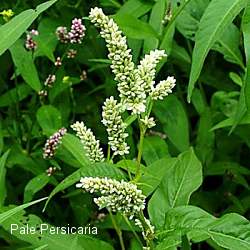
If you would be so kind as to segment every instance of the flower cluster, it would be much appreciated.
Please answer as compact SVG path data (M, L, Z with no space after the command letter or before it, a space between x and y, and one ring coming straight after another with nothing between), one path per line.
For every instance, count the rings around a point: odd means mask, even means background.
M151 92L151 89L154 84L154 80L156 72L156 67L160 60L165 57L167 56L164 50L159 50L155 49L157 50L152 51L143 58L138 66L137 70L142 84L143 84L143 88L144 90L147 94Z
M147 241L150 236L151 238L151 235L154 235L155 226L154 228L153 224L152 226L150 220L148 220L148 219L144 217L143 219L144 223L145 221L146 227L142 225L142 224L141 220L140 220L136 218L135 221L135 225L137 225L142 231L142 235L144 239L145 240Z
M67 52L67 58L73 59L73 57L74 59L77 53L77 50L71 49L70 48Z
M76 44L76 43L81 44L82 42L83 37L85 36L85 32L86 28L85 27L82 23L82 20L80 19L75 18L72 20L71 29L68 33L67 27L61 26L59 26L56 30L56 34L59 41L63 43L67 43Z
M122 104L127 110L132 111L132 114L137 114L144 113L146 109L146 100L147 96L152 94L151 92L155 90L153 95L154 99L161 99L160 97L166 96L173 85L168 88L162 88L163 83L159 83L160 86L154 88L154 81L157 63L167 54L162 50L158 50L152 51L141 60L140 64L136 68L132 60L131 50L127 48L126 38L122 34L114 20L107 17L100 8L92 8L89 15L92 24L101 29L100 35L105 39L109 53L108 56L112 62L111 69L115 76L115 79L118 83L118 89ZM159 93L159 89L166 92Z
M100 147L100 143L98 139L97 141L92 131L85 126L83 122L77 122L70 126L75 132L76 130L76 134L80 139L83 145L86 152L86 154L89 158L91 162L100 162L104 161L104 155L102 150Z
M126 109L130 110L134 113L140 113L145 111L145 107L141 103L145 98L144 92L142 86L137 82L137 78L134 71L135 67L132 59L131 50L127 48L126 38L122 34L114 20L107 17L100 8L92 8L89 15L91 22L101 29L100 35L105 39L109 53L108 57L112 62L111 69L115 76L115 79L118 83L118 89L122 103L126 106Z
M147 115L145 118L140 119L140 120L144 125L146 128L151 128L155 126L156 124L153 117L149 118Z
M45 86L52 87L54 82L56 81L56 76L53 74L49 74L47 78L44 83Z
M54 155L57 148L61 142L63 136L66 134L67 130L65 128L61 128L55 133L51 136L49 138L46 142L43 151L43 157L46 158L52 158Z
M62 61L61 57L57 57L55 63L53 64L57 67L60 67L62 65Z
M58 39L61 43L68 43L69 41L68 32L66 27L60 26L58 27L57 27L56 31L56 35Z
M4 21L8 22L14 14L15 13L11 10L13 9L9 9L7 10L2 10L4 11L0 12L0 15L4 16L3 17Z
M127 216L131 219L141 211L145 208L145 196L143 195L141 190L138 190L136 185L131 183L125 182L124 180L120 181L110 179L106 177L102 178L96 177L85 177L80 179L80 183L76 184L76 187L85 189L87 192L94 193L99 193L102 195L99 197L94 199L94 201L98 206L101 209L105 207L109 209L113 212L121 212Z
M151 96L153 100L161 100L170 93L172 93L172 89L174 88L175 84L176 81L174 77L168 77L167 80L160 81L155 87L153 86L151 90L150 95Z
M121 155L128 154L129 152L129 147L125 141L125 140L128 136L129 135L125 132L126 126L126 125L123 121L121 115L122 108L120 104L117 103L117 99L116 101L112 95L110 98L106 99L103 106L102 117L102 122L107 129L106 128L108 135L108 142L112 150L113 152L114 150L114 155Z
M69 37L70 43L79 43L79 45L82 41L82 39L85 35L85 31L86 29L84 25L82 25L82 20L76 18L72 20L72 23L70 32L68 33Z
M34 41L34 36L38 36L39 34L39 32L38 31L33 29L34 30L32 30L28 32L27 33L26 35L25 48L30 51L33 51L37 49L37 43L38 42Z

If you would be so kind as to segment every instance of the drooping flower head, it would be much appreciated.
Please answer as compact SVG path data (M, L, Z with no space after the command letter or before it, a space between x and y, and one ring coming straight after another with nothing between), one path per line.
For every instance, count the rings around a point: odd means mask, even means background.
M66 134L67 130L65 128L61 128L55 133L51 136L49 138L46 142L43 151L43 157L46 158L52 158L55 154L55 152L61 142L62 139L65 134Z
M137 214L145 208L145 196L143 195L141 190L137 189L137 186L134 184L123 181L125 180L119 181L111 179L106 177L102 178L96 177L85 177L80 179L80 183L76 184L76 187L81 188L85 190L90 193L98 193L102 196L94 199L94 201L98 206L101 209L105 207L109 209L113 212L121 212L126 215L131 219Z
M129 153L129 147L126 142L125 140L128 136L129 135L125 132L126 128L126 124L123 121L121 116L122 110L122 105L118 103L117 104L117 99L116 101L112 95L110 98L106 99L103 106L102 117L102 122L106 128L106 130L108 134L108 143L111 147L111 149L114 153L114 155L124 155Z
M98 139L97 141L93 133L90 129L85 126L83 122L77 122L70 126L75 132L76 130L76 134L80 139L84 147L86 154L92 163L93 162L100 162L104 161L104 155L102 150L100 147L100 143Z

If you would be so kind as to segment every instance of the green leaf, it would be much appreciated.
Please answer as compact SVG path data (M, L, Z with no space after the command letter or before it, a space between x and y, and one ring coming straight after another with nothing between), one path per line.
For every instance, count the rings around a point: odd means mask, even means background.
M166 238L162 241L156 246L156 250L177 250L177 245L178 247L181 243L181 239L180 235L176 235L178 234L171 236L167 238Z
M152 7L152 3L150 1L132 0L128 0L130 1L126 1L119 10L116 15L124 14L128 14L136 18L137 18L147 13Z
M63 137L62 142L62 146L59 148L56 156L61 159L65 161L67 161L72 164L74 160L76 161L74 165L75 166L79 168L81 167L85 167L87 165L91 163L86 155L83 145L77 137L70 134L67 134ZM73 157L73 161L72 159Z
M166 6L165 0L160 0L156 2L155 3L152 9L149 20L149 23L159 35L162 33L162 28L163 26L162 21L164 17L165 13L165 4ZM144 54L151 52L149 51L158 48L159 42L160 41L156 38L148 38L144 43Z
M143 148L143 152L142 155L143 159L146 163L146 165L149 165L162 158L169 156L168 147L165 141L158 136L149 136L144 138Z
M72 227L69 224L64 226L64 232L63 228L54 226L44 222L38 216L34 215L25 215L25 211L22 210L7 220L1 225L6 231L10 233L18 239L28 243L34 248L44 246L46 243L47 249L60 250L69 250L96 249L113 250L112 246L107 243L100 240L96 238L93 238L87 235L82 234L73 234L67 233L67 227ZM30 229L33 228L32 233L23 233L23 230L25 227ZM18 230L14 230L17 226ZM84 225L82 225L83 229L84 231ZM86 230L86 234L88 233L88 230ZM92 232L91 228L90 232Z
M95 163L93 164L89 164L79 169L67 177L60 183L55 187L49 196L43 210L45 210L49 201L51 200L54 195L77 183L80 179L82 177L88 176L97 177L105 177L112 178L120 180L122 179L126 179L123 173L123 172L116 168L113 164L103 163Z
M211 130L216 130L218 129L232 126L234 123L234 118L232 117L230 117L218 123L211 128ZM246 113L246 115L240 120L239 125L248 124L250 124L250 114Z
M4 203L6 196L6 186L5 182L6 174L6 169L5 167L7 158L9 154L10 150L7 151L1 156L0 161L0 207L4 205Z
M246 59L246 65L247 65L244 79L243 84L241 90L240 98L238 104L237 109L235 113L233 125L230 132L232 132L235 127L239 124L242 119L244 119L244 116L248 116L249 112L250 104L250 83L249 85L250 79L250 30L250 3L248 2L247 1L247 6L244 13L242 20L242 27L244 42L244 47Z
M212 113L208 107L203 111L203 112L200 117L198 128L195 151L198 157L204 165L213 159L215 139L215 135L213 131L211 131L212 123Z
M225 28L225 30L220 36L219 40L213 45L212 49L217 51L223 54L225 59L226 60L232 63L238 64L243 70L244 68L243 60L241 52L239 48L241 35L239 30L236 25L232 23Z
M37 114L36 113L37 120L42 129L44 134L46 135L50 135L56 131L61 128L62 124L62 120L60 112L54 106L50 105L45 105L38 109Z
M26 51L24 47L23 40L18 40L17 42L12 45L10 49L11 55L15 65L23 78L28 85L36 91L38 92L41 88L41 84L38 75L34 62L32 58L32 54L31 53Z
M185 111L182 104L174 95L170 95L165 100L156 102L154 106L153 111L157 118L162 124L164 132L167 134L167 137L176 148L181 152L187 150L189 147L189 130L188 119Z
M26 30L39 15L48 8L56 2L58 0L51 0L53 1L48 1L38 6L37 6L36 10L29 9L29 10L24 11L18 15L16 16L8 22L0 27L0 55L1 55L17 41L17 40Z
M11 105L11 104L19 102L26 98L32 91L32 89L26 84L22 84L24 83L17 85L17 87L10 90L6 92L2 95L0 97L0 107L5 107Z
M11 209L7 211L0 214L0 223L2 223L17 213L28 207L40 202L48 198L46 197L40 199L24 204L19 206Z
M45 56L46 56L53 62L55 61L54 54L55 49L58 42L55 33L56 28L60 25L59 22L52 19L47 18L40 21L39 26L38 25L39 36L35 37L35 41L37 42L37 48L34 53L34 57Z
M227 25L229 25L238 14L245 6L246 2L245 0L229 0L225 2L224 0L213 0L209 5L206 10L200 21L199 28L196 34L195 41L195 45L192 57L192 63L189 82L188 89L188 101L190 102L195 83L199 77L203 64L208 53L211 48L215 42L219 37L224 30Z
M137 39L141 39L143 40L148 38L157 37L157 34L153 28L148 24L136 18L131 15L127 14L118 14L120 15L116 15L114 18L120 28L124 33L127 37Z
M45 186L46 186L49 181L49 176L45 173L43 173L39 175L34 177L34 178L29 181L25 187L24 192L24 201L25 203L31 201L34 195L39 191Z
M2 127L3 127L1 120L0 123L0 154L2 154L2 152L4 145L4 135Z
M216 161L212 163L204 170L204 175L212 175L210 176L217 175L223 175L229 172L242 174L245 175L250 175L250 170L247 168L240 165L239 163L231 161Z
M154 191L161 182L166 173L172 166L176 164L177 159L175 158L163 158L161 159L156 161L144 169L144 172L142 176L137 184L144 194L148 196Z
M174 165L167 169L161 182L159 186L156 190L149 202L148 209L150 217L152 221L158 228L162 226L164 221L165 213L170 209L179 206L188 204L191 195L194 191L198 189L202 182L202 167L199 161L195 155L192 147L190 150L183 153L178 156L177 161Z
M182 206L180 207L169 210L166 215L165 224L165 230L161 234L165 237L181 233L183 235L187 234L188 238L192 239L194 242L198 242L206 240L210 238L220 246L229 249L233 250L237 249L244 250L250 250L250 225L249 221L245 218L237 214L227 214L220 218L216 218L211 215L203 210L197 207L191 206Z

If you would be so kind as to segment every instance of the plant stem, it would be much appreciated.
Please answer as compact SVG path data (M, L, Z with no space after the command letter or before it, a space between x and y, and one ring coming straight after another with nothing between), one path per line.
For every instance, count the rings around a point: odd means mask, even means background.
M142 246L140 247L143 247L143 243L141 241L139 237L131 225L131 224L126 216L123 215L123 217L125 221L131 230L139 244Z
M144 137L146 130L144 126L139 122L140 126L140 137L138 153L137 160L137 167L136 174L134 180L136 182L140 179L141 175L141 162L143 147Z
M145 229L144 232L150 231L148 232L151 232L152 231L145 219L143 212L142 210L139 215L139 218L141 222L144 229ZM146 240L147 245L151 250L154 249L153 238L154 240L155 236L153 232L149 234L145 240Z
M111 155L110 149L110 145L108 145L107 156L107 162L111 161L110 160L110 153Z
M121 250L125 250L125 247L122 235L122 232L118 226L116 222L114 217L113 216L112 212L109 210L108 209L110 216L111 220L115 230L118 236L121 247Z

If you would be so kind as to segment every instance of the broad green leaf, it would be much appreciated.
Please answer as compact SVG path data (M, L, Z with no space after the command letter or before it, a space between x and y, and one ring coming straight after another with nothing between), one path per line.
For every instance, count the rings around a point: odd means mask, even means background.
M162 158L169 156L168 147L165 141L158 136L149 136L144 138L143 148L143 152L142 155L143 159L146 163L146 165L149 165Z
M0 225L7 231L20 240L29 243L33 248L40 247L44 246L46 243L48 250L67 250L98 249L113 250L112 246L96 238L91 237L88 235L81 234L75 234L67 233L67 227L72 227L73 225L66 224L64 227L64 232L61 227L57 227L49 224L41 220L38 216L30 214L25 216L25 211L22 210L4 222ZM22 233L21 229L26 228L33 228L32 233ZM85 225L81 225L84 229ZM15 230L16 226L19 229ZM92 230L89 231L92 232Z
M2 154L2 152L4 145L4 135L2 121L0 121L0 154Z
M229 76L234 83L241 87L243 86L241 85L243 85L241 76L234 72L230 72L229 75Z
M44 187L49 181L49 176L45 173L39 175L34 177L34 178L29 181L25 187L24 192L24 203L31 201L34 195Z
M166 133L167 137L176 148L181 152L187 150L189 147L189 128L188 119L185 111L182 104L174 95L169 95L165 100L156 102L154 106L153 111L157 118L161 123L163 127L163 131Z
M146 167L142 176L138 182L137 184L146 196L149 196L158 186L161 182L166 173L168 172L170 168L176 164L177 160L176 158L163 158L161 159L156 161L147 167Z
M156 246L156 250L177 250L177 246L180 246L181 244L181 235L176 234L176 235L171 236L167 238L166 238L162 241Z
M26 98L32 91L32 89L26 84L18 84L17 87L10 90L6 92L2 95L0 97L0 107L5 107L11 105L11 104L19 102Z
M130 0L125 2L116 14L117 15L124 14L128 14L132 16L137 18L147 13L152 7L153 6L151 2L149 1L134 0Z
M234 118L232 117L230 117L218 123L211 128L211 130L216 130L218 129L232 126L234 123ZM247 114L240 120L239 125L248 124L250 124L250 114Z
M135 174L138 166L138 164L136 160L124 160L126 159L122 160L116 163L116 166L131 173ZM146 168L143 164L140 164L140 166L143 174L145 172Z
M54 195L77 183L81 179L79 178L88 176L97 177L105 177L112 178L120 180L122 179L126 179L123 173L123 172L116 168L113 164L103 163L95 163L93 164L89 164L79 169L67 177L60 183L56 186L49 196L47 201L44 207L44 211L46 208L48 203L52 198Z
M38 25L39 36L35 37L35 41L37 42L37 49L35 50L34 57L43 56L47 56L53 63L55 60L53 52L55 51L55 49L58 42L55 32L56 28L59 26L59 22L52 19L47 18L40 21L39 26Z
M191 62L191 58L189 54L185 48L180 46L174 41L173 41L172 45L171 56L170 54L171 60L176 65L183 71L187 74L189 74Z
M232 63L236 63L237 64L243 69L244 69L244 67L242 55L240 49L239 50L241 36L240 32L236 25L232 24L229 24L225 29L225 30L220 36L217 42L213 45L212 49L217 51L223 54L225 59L226 60Z
M213 159L215 139L215 135L213 131L211 131L212 125L212 116L211 112L209 108L206 108L202 114L201 114L198 126L197 136L196 143L195 151L202 164L205 164L209 162Z
M1 156L0 161L0 207L4 205L4 203L6 196L6 185L5 181L6 175L6 169L5 167L7 158L9 154L9 150L7 151Z
M196 110L199 114L200 115L202 115L203 112L205 112L207 104L203 93L199 89L195 88L193 92L192 99L192 103L194 106Z
M240 42L240 32L236 25L230 23L220 35L216 42L213 45L211 49L219 52L224 55L224 59L230 62L237 64L243 68L244 68L241 52L239 48ZM195 41L195 34L199 27L199 23L200 19L208 5L210 1L204 0L206 1L197 0L199 1L191 1L186 8L182 11L177 19L177 29L187 38Z
M36 113L37 120L42 129L44 134L46 135L50 135L56 131L61 128L62 125L61 116L60 112L54 106L50 105L43 105L42 107L38 109L37 114Z
M24 11L18 15L16 16L7 23L6 24L1 26L0 29L0 55L2 54L16 42L17 40L26 30L39 15L48 8L56 2L58 0L51 0L53 1L48 1L38 6L37 6L36 10L29 9L29 10Z
M38 175L44 172L45 170L45 169L40 163L37 159L34 158L33 159L31 155L27 155L27 153L19 146L21 145L13 145L13 147L11 147L11 151L9 157L8 156L8 161L11 166L15 166L15 165L23 169L28 172L32 173L34 175Z
M227 173L228 171L234 173L238 173L244 175L250 175L250 170L247 168L240 165L239 163L231 161L216 161L212 163L204 170L204 175L223 175Z
M247 5L242 20L242 27L244 42L244 47L246 59L246 66L247 64L244 80L242 85L241 92L238 104L237 109L234 116L234 121L230 132L232 132L242 119L244 119L244 116L248 116L250 105L250 93L249 95L250 86L249 81L250 83L250 30L250 4L248 0Z
M56 156L62 160L68 162L69 164L79 168L81 167L85 167L87 165L91 163L86 155L83 145L77 137L70 134L66 134L63 138L61 147L59 148Z
M229 0L225 2L224 0L213 0L209 5L206 10L200 21L199 28L196 34L195 39L195 45L192 57L192 63L189 82L188 89L188 101L190 102L194 86L200 74L203 64L208 53L211 48L215 42L221 34L225 29L245 6L246 2L245 0Z
M226 249L237 250L235 249L246 250L250 250L250 225L249 221L245 218L237 214L227 214L220 218L216 218L203 210L197 207L191 206L182 206L177 208L172 209L167 212L165 222L165 231L161 232L161 236L165 238L178 234L186 235L195 242L203 241L210 238L211 239L220 246Z
M202 167L199 161L195 155L192 147L190 150L183 153L178 156L176 163L169 168L167 170L164 174L164 176L159 186L156 190L149 202L148 209L151 221L159 228L163 225L165 214L169 209L183 205L188 204L191 194L198 189L202 182Z
M124 33L127 37L135 39L143 39L143 40L148 38L157 37L157 34L153 28L148 24L136 18L131 15L127 14L120 14L115 16L115 20L120 28Z
M0 222L1 224L8 219L17 213L28 207L40 202L48 198L46 197L44 198L43 198L27 203L16 207L4 212L0 214Z
M41 84L39 79L37 70L33 61L31 52L27 52L24 47L23 40L18 40L11 46L10 50L12 57L13 60L16 67L27 84L36 91L38 92L41 88Z
M158 0L154 5L150 14L149 23L159 35L162 33L162 25L163 27L162 21L164 17L165 13L165 7L166 3L165 0ZM149 53L151 49L152 50L157 48L159 44L159 40L156 38L148 38L144 43L144 54Z

